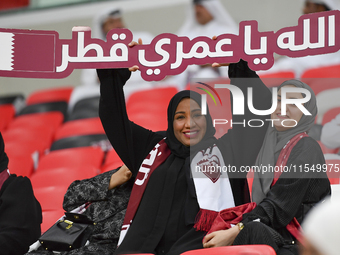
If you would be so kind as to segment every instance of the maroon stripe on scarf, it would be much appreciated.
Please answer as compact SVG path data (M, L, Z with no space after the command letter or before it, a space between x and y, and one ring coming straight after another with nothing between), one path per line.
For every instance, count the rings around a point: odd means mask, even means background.
M290 140L283 148L280 153L279 157L277 161L276 166L282 166L281 170L286 165L291 152L295 145L304 137L308 137L308 135L304 132L302 133L298 134L291 139ZM301 235L301 227L299 223L295 217L294 217L292 221L286 226L286 228L300 243L302 242ZM271 185L272 187L276 183L282 173L282 171L278 171L280 172L275 172L273 181Z
M155 169L167 159L171 152L167 145L163 139L158 143L143 161L138 173L132 190L127 209L124 220L123 225L130 224L133 219L135 214L137 210L151 174L152 174Z
M8 179L9 175L8 171L6 170L5 170L1 172L0 175L0 190L1 190L3 183Z

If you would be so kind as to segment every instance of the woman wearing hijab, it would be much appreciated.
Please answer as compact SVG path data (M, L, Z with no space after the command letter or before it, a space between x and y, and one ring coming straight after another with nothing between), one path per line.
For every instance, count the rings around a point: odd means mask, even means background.
M0 132L0 253L4 255L21 255L28 251L30 245L40 236L41 232L40 225L42 221L42 214L41 207L34 195L30 180L26 177L18 176L9 173L8 166L9 160L5 152L5 148L4 141Z
M63 207L66 212L73 212L75 211L84 215L95 222L95 224L90 236L88 238L88 243L80 248L73 249L69 251L55 251L47 250L40 244L39 240L31 246L30 252L24 255L52 255L56 253L63 255L111 255L116 248L128 201L134 181L130 181L131 171L124 165L120 167L103 173L88 179L76 180L70 184L64 196ZM83 206L86 205L86 210Z
M236 227L211 233L204 238L204 248L228 245L251 244L266 244L272 246L278 254L298 254L296 242L299 238L299 226L310 208L330 194L330 184L325 172L318 173L317 169L325 166L325 159L319 144L307 134L314 123L317 113L316 98L312 89L306 84L297 80L287 80L278 87L278 107L272 114L273 126L269 126L263 144L256 161L255 168L259 169L263 166L285 166L292 171L275 172L269 171L262 174L258 171L254 171L254 178L252 192L252 199L257 205L252 211L243 215L242 223L244 227L241 231ZM304 115L296 105L288 104L285 116L281 111L281 88L295 87L306 89L311 93L311 99L303 105L312 115ZM288 92L286 98L304 98L300 92Z
M203 238L217 214L222 209L249 202L249 195L248 188L244 173L210 172L197 171L197 166L201 170L206 166L222 167L230 165L239 170L241 166L253 164L260 148L268 125L256 129L242 124L255 117L246 106L245 115L233 115L233 122L240 123L219 139L214 138L215 130L208 109L206 115L201 115L201 95L192 91L181 91L172 98L168 107L168 128L165 136L148 130L129 121L126 111L123 88L131 73L128 69L97 70L101 85L100 116L105 131L114 149L133 174L135 181L125 217L118 246L115 254L134 253L179 254L188 250L203 248L202 243ZM246 62L242 61L236 64L230 64L229 75L232 79L231 83L239 87L247 95L247 87L254 87L254 108L263 110L270 108L271 100L270 92L253 71L249 69ZM256 119L266 119L270 116L256 116ZM245 77L249 79L239 79L235 77Z

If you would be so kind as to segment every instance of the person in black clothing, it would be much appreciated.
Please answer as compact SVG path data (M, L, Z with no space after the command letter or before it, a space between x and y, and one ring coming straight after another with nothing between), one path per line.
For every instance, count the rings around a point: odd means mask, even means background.
M89 237L88 244L79 248L68 251L59 252L60 255L111 255L117 246L120 230L122 225L133 183L133 179L131 179L131 171L124 165L116 169L109 171L88 179L80 180L75 180L68 188L64 196L63 207L66 212L72 212L72 210L82 208L86 205L86 210L82 213L95 222L93 231ZM25 255L53 255L55 251L46 250L41 246L39 240L35 248Z
M204 247L208 248L217 246L249 244L266 244L272 246L278 254L298 254L297 239L299 235L298 229L310 209L317 203L325 199L330 193L330 183L327 177L327 173L323 171L325 166L325 161L323 153L317 141L306 134L314 124L317 111L316 98L312 89L306 84L297 80L287 80L278 87L278 104L276 109L272 114L273 125L269 127L255 165L259 169L263 166L287 166L286 171L275 173L271 171L264 172L254 171L254 177L252 192L252 199L257 205L252 211L243 215L242 223L244 227L241 231L237 225L230 229L217 231L207 235L204 240ZM312 115L305 115L296 105L288 104L285 116L282 111L280 102L281 98L282 88L292 88L290 87L307 89L311 94L310 100L303 105ZM286 97L290 99L301 99L305 97L299 92L288 92Z
M100 82L101 95L99 115L106 133L113 147L136 179L129 202L116 254L137 253L172 254L179 254L188 250L203 248L202 240L219 210L249 202L250 198L245 173L234 173L220 172L216 175L202 172L207 165L218 167L232 165L238 170L243 166L252 165L261 147L268 124L257 128L241 125L236 125L219 139L214 138L215 130L208 110L206 115L201 114L201 97L198 93L187 91L182 91L175 95L169 103L168 112L168 126L166 137L146 129L133 123L128 119L123 90L123 86L130 76L131 72L127 69L104 69L97 71ZM232 84L238 86L246 96L248 87L254 87L254 108L262 110L270 109L271 93L255 73L249 69L245 61L229 65L229 75ZM233 115L233 122L242 123L254 118L264 120L270 116L254 116L245 106L245 115Z
M40 225L42 221L42 212L40 204L35 198L30 180L26 177L18 176L9 173L8 168L8 164L9 160L5 152L5 143L0 132L0 253L3 255L21 255L28 251L30 245L40 236L41 232Z

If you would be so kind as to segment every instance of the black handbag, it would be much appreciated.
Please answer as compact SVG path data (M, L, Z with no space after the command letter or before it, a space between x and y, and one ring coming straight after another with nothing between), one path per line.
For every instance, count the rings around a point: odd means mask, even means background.
M52 251L68 251L79 248L85 245L91 234L93 230L95 223L91 220L85 215L74 213L65 213L65 218L58 221L39 238L39 241L44 249Z

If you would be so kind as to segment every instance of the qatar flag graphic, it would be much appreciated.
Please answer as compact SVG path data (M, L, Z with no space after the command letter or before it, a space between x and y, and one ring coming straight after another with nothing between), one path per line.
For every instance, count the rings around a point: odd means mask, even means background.
M55 58L56 36L53 34L25 33L15 32L0 32L0 71L10 71L33 72L55 72Z

